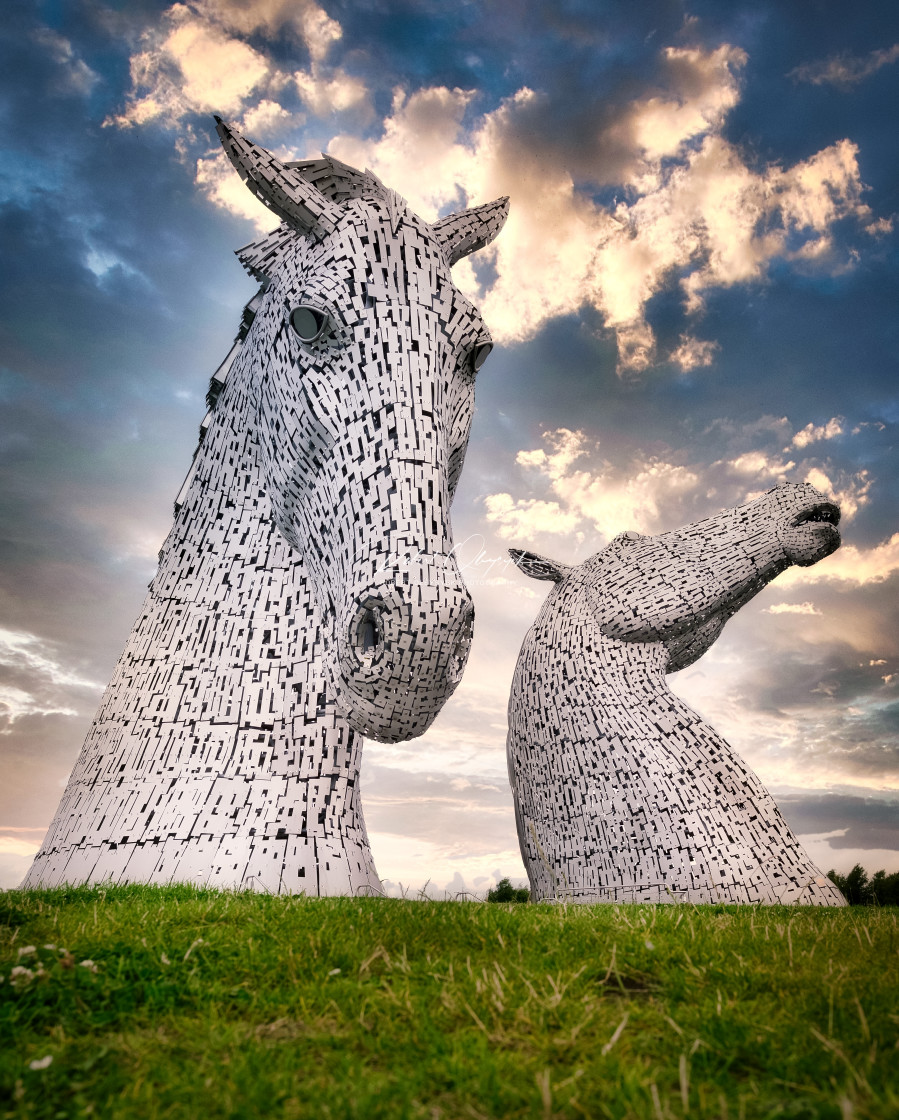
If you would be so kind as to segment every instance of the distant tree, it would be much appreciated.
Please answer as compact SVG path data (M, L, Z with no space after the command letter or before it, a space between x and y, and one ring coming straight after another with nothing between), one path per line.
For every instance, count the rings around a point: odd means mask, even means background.
M899 906L899 872L888 875L881 869L870 879L869 890L873 901L880 906L889 905Z
M828 872L828 876L845 896L850 905L899 905L899 872L888 875L883 870L876 872L871 879L860 864L856 864L845 877L832 870Z
M516 888L512 886L509 877L500 879L495 888L488 889L487 901L503 903L525 903L529 901L530 893L527 888Z

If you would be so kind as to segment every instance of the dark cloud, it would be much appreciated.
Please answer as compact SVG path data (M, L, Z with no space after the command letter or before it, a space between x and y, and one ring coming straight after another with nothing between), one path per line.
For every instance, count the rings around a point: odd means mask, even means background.
M791 828L798 834L823 834L845 830L844 834L831 837L828 842L833 849L899 849L899 800L832 793L817 795L782 795L777 798L779 807Z

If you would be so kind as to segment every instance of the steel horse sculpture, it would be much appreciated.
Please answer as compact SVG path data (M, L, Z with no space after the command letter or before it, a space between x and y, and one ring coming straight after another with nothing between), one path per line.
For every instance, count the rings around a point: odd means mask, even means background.
M104 881L158 883L183 881L288 893L343 894L379 889L358 793L361 735L398 743L427 730L462 676L471 639L473 606L452 553L450 503L460 474L472 419L475 375L492 346L480 314L452 283L450 265L492 241L506 220L506 198L428 223L413 214L395 190L333 158L284 164L217 118L219 136L238 174L283 224L237 254L263 288L247 306L238 340L212 380L198 448L152 583L49 831L24 884L28 887Z
M657 537L625 532L581 565L570 567L518 549L512 555L525 574L555 583L519 654L509 705L508 759L521 849L534 898L601 901L845 904L839 890L812 864L760 781L719 735L667 688L665 676L694 662L716 641L726 621L789 565L810 566L839 547L839 509L809 485L783 484L753 501Z

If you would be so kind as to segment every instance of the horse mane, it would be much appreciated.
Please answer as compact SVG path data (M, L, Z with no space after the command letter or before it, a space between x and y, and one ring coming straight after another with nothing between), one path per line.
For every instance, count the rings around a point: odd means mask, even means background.
M344 163L335 157L322 153L322 159L287 162L284 166L295 171L331 201L340 205L356 197L382 201L394 207L395 192L389 190L370 170L360 171ZM256 280L264 282L271 265L275 263L281 250L301 234L289 223L283 223L262 238L236 250L236 255L247 272Z

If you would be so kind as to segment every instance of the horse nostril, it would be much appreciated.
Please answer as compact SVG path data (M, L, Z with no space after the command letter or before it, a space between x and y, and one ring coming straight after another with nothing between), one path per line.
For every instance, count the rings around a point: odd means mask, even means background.
M368 665L383 646L383 634L378 611L370 606L364 608L357 617L355 626L351 632L351 641L361 659Z
M461 679L467 662L473 635L473 611L465 619L460 628L451 652L448 673L451 682L456 683Z
M377 643L377 627L373 617L366 617L362 622L360 628L360 637L361 651L364 655L370 653L374 648Z

